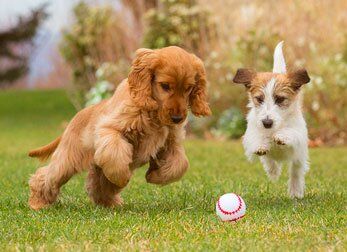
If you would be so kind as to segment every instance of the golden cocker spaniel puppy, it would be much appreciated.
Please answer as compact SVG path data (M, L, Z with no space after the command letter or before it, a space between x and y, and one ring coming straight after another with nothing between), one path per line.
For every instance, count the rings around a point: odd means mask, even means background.
M87 191L93 202L100 205L109 207L121 204L120 192L128 183L135 169L149 162L149 168L146 174L146 182L164 185L178 180L183 176L189 165L182 143L185 133L184 128L189 107L195 116L208 116L211 112L207 102L205 69L201 60L197 57L178 47L174 46L156 50L142 49L137 50L130 74L117 88L112 98L103 101L96 105L88 107L76 114L67 127L62 136L45 146L30 152L29 155L44 160L52 156L50 163L46 166L39 168L29 181L31 194L29 200L30 207L36 210L48 206L56 201L61 186L65 184L73 175L84 170L88 170Z

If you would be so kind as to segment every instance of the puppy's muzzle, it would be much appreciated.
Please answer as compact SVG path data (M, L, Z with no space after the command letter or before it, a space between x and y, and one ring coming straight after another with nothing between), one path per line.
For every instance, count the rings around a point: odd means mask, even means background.
M271 119L268 118L270 117L266 117L266 118L262 120L263 126L268 129L272 127L273 125L273 120Z

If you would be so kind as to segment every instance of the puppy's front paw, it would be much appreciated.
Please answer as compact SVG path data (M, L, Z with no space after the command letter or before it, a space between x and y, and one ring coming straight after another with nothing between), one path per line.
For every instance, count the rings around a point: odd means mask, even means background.
M109 181L121 188L125 187L128 183L132 174L132 172L129 167L129 166L132 161L132 145L125 141L121 139L116 139L112 142L110 142L107 146L99 144L99 145L95 152L94 157L95 164L101 168L104 174Z
M162 184L160 185L166 184L163 179L161 175L159 170L157 169L149 169L147 172L145 178L146 176L146 180L148 183L157 184Z
M128 162L124 162L124 160L119 159L117 160L113 159L113 157L105 152L101 155L95 155L95 162L102 170L107 179L112 183L116 185L121 188L125 187L128 183L132 174L131 170L129 168Z
M259 155L257 156L262 156L267 154L269 151L267 148L262 147L258 149L254 154Z
M132 175L132 173L129 168L128 166L123 166L119 165L113 166L108 166L107 164L103 167L101 167L104 173L104 174L109 181L114 184L121 188L124 188L128 183L129 182Z

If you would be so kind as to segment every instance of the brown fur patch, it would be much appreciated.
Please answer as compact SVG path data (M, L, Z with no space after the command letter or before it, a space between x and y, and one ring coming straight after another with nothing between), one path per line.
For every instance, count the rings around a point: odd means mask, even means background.
M276 77L276 74L274 74L270 72L259 72L261 73L256 73L255 77L252 80L249 86L248 90L249 94L253 101L256 106L260 105L262 103L257 99L261 99L264 100L265 97L264 96L263 89L272 78Z
M256 76L257 72L251 69L247 69L241 68L242 69L238 69L237 72L234 77L233 80L234 83L243 84L244 84L246 88L249 88L251 83Z
M276 78L276 84L273 97L275 101L275 103L277 99L281 99L284 101L280 103L278 103L278 105L282 107L286 107L290 105L292 101L297 97L298 92L299 91L294 89L290 80L287 75L279 74Z
M296 90L299 89L302 85L306 84L310 81L310 77L308 75L307 71L304 69L296 69L298 70L290 71L287 75L287 76L292 86L292 88Z
M284 107L288 106L291 102L297 95L301 86L309 81L309 78L307 74L306 70L296 70L298 71L293 71L286 74L277 74L270 72L264 72L256 73L248 87L248 91L251 98L256 106L260 106L261 100L265 99L263 91L265 87L273 77L276 81L276 83L274 92L273 97L275 101L284 100L277 105Z

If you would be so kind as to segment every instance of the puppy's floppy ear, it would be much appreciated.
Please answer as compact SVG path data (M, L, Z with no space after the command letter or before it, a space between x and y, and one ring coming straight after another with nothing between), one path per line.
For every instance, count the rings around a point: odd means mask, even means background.
M297 69L299 70L295 70L288 73L287 76L294 90L296 90L300 89L301 86L310 82L310 78L308 75L307 71L304 69Z
M190 94L189 99L189 103L192 113L196 116L207 116L211 115L211 111L207 101L207 97L206 84L207 86L206 74L203 62L197 57L193 54L193 59L196 71L195 80L196 84Z
M154 71L158 63L158 59L154 50L142 48L136 51L136 57L133 62L131 71L128 76L128 80L131 97L132 97L136 105L143 108L147 110L155 110L157 107L157 103L152 97L152 81L154 77Z
M256 75L256 71L255 71L251 69L247 69L241 68L242 69L238 69L233 79L233 82L238 84L242 84L245 85L246 88L250 88L251 83L253 79Z

